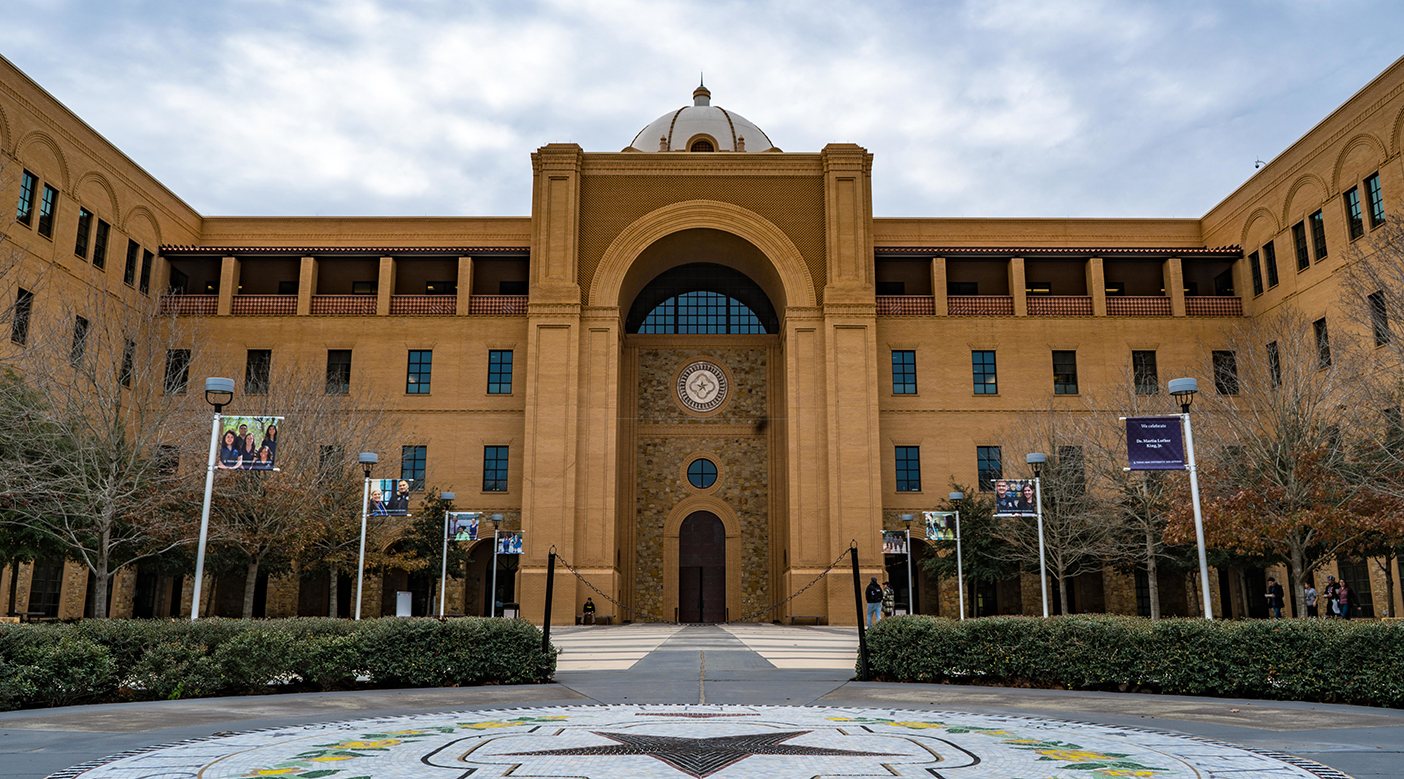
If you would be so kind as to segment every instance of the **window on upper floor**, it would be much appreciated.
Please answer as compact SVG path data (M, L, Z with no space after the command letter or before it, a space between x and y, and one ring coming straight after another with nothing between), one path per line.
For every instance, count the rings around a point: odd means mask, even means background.
M1216 391L1221 395L1239 395L1239 381L1236 362L1236 353L1230 350L1214 350L1211 355L1212 369Z
M1358 188L1352 187L1343 194L1346 211L1349 237L1353 240L1361 237L1364 233L1364 226Z
M896 492L921 492L920 456L919 446L896 446L895 450L896 460Z
M246 360L246 372L244 386L244 393L250 395L262 395L268 393L271 379L271 350L265 349L252 349L247 351Z
M953 282L947 282L947 296L975 296L979 294L978 289L978 282L964 282L957 281Z
M35 191L38 185L38 178L25 169L22 174L20 195L18 203L16 221L29 226L33 219Z
M1159 393L1158 372L1156 354L1152 349L1148 351L1132 351L1132 361L1134 390L1137 395L1155 395Z
M484 446L483 484L482 491L487 492L506 492L508 488L508 458L509 446Z
M1250 274L1254 295L1260 295L1264 292L1260 257L1258 252L1254 251L1248 257L1250 268Z
M1270 382L1273 387L1277 387L1281 386L1282 379L1281 372L1281 358L1280 351L1277 341L1267 343L1266 348Z
M119 384L126 388L130 388L132 382L137 345L134 341L128 340L124 340L123 354L118 375Z
M80 207L74 252L79 257L87 258L92 228L93 213L84 208Z
M1105 294L1109 296L1125 296L1125 281L1109 281L1104 283Z
M1003 478L1001 446L977 446L977 473L978 489L984 492L993 491L995 481Z
M1322 318L1313 322L1313 331L1317 350L1318 368L1324 369L1332 365L1332 359L1326 318Z
M166 394L185 394L187 390L191 357L191 351L187 349L169 349L166 353L165 373L163 387Z
M350 386L352 354L352 350L328 350L326 368L326 394L348 394Z
M529 294L529 282L525 281L499 281L498 295L525 296Z
M505 394L512 394L513 350L490 350L489 354L487 394Z
M400 480L409 481L411 491L423 491L427 464L427 447L423 445L407 445L402 447L402 459Z
M875 294L878 296L902 296L906 294L905 289L905 282L901 281L877 281L875 284Z
M18 288L16 298L12 311L11 332L11 342L22 346L27 343L32 313L34 294L25 288Z
M154 256L151 251L143 250L138 290L144 294L149 292Z
M1052 295L1052 286L1050 281L1026 281L1026 294L1036 296L1047 296Z
M279 280L276 294L283 295L294 295L298 294L299 286L299 280Z
M1278 285L1279 281L1279 276L1275 253L1275 244L1270 241L1262 247L1264 263L1266 267L1266 271L1268 287L1272 288Z
M894 395L900 394L909 395L917 394L917 382L914 350L892 350L891 354L892 366L892 391Z
M1054 393L1058 395L1078 394L1078 385L1076 351L1053 350L1052 355Z
M75 366L81 363L85 355L89 328L89 320L81 316L75 316L69 357L70 363Z
M457 283L453 281L427 281L425 295L457 295Z
M98 219L94 236L92 263L95 268L104 269L110 230L110 225L102 219Z
M44 184L39 213L39 218L36 231L45 238L52 238L57 206L58 191L50 185Z
M432 359L432 350L408 350L408 360L406 394L429 394L431 385Z
M1319 210L1308 216L1312 238L1315 262L1319 262L1327 256L1327 245L1323 211Z
M1375 345L1380 346L1392 342L1392 333L1389 327L1387 305L1382 291L1378 291L1368 295L1367 300Z
M1298 222L1291 228L1297 268L1299 272L1308 269L1310 265L1310 257L1306 231L1305 222Z
M992 350L972 350L973 394L998 394L998 390L996 366L996 353Z
M1368 218L1372 229L1381 226L1385 220L1385 215L1382 195L1378 173L1374 173L1365 179L1365 186Z
M134 240L129 239L127 249L123 280L126 285L131 286L135 285L141 248L138 243Z

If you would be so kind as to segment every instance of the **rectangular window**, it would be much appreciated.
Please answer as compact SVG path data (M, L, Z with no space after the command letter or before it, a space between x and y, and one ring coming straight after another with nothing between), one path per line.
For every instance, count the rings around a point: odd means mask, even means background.
M1371 229L1378 227L1384 223L1385 215L1379 178L1379 174L1375 173L1365 179L1367 205L1370 224Z
M947 296L975 296L979 294L978 289L978 282L947 282Z
M409 350L408 357L407 379L406 394L429 394L430 390L432 363L432 350Z
M33 292L20 287L16 294L16 298L12 314L12 328L11 339L13 343L24 346L27 342L33 304Z
M919 447L911 446L896 446L895 450L896 454L896 492L921 492L920 458Z
M328 350L327 354L326 377L326 394L348 394L350 386L352 350Z
M151 251L142 250L142 261L139 282L139 291L144 294L149 292L151 274L154 256Z
M271 350L263 349L247 350L246 365L246 372L244 386L244 393L250 395L260 395L267 394L269 390L271 370Z
M38 185L38 178L26 170L22 173L21 191L18 205L16 221L29 226L32 222L35 190Z
M1280 351L1277 342L1273 341L1266 344L1266 349L1268 362L1269 376L1272 386L1277 387L1281 386L1282 381L1281 374L1281 360Z
M529 294L529 283L526 281L499 281L499 287L498 294L503 295L524 296Z
M371 295L376 294L376 283L368 281L352 281L352 294L361 295Z
M1389 328L1387 307L1382 290L1371 294L1367 298L1375 344L1380 346L1392 342L1392 333Z
M1132 351L1133 380L1136 395L1155 395L1159 393L1157 360L1155 351Z
M1237 395L1239 391L1239 382L1236 363L1236 354L1232 351L1216 351L1211 354L1213 372L1216 391L1222 395Z
M70 353L70 363L75 366L81 362L85 356L89 325L89 320L81 316L75 316Z
M123 353L118 377L120 385L130 389L134 370L134 363L136 352L136 343L130 340L124 340Z
M1109 296L1125 296L1125 281L1108 281L1104 283L1105 294Z
M1054 350L1052 355L1054 392L1058 395L1078 394L1076 351L1064 351Z
M1317 350L1318 362L1318 367L1323 369L1329 367L1332 363L1328 332L1326 319L1322 318L1313 322L1313 328Z
M917 393L915 350L891 350L893 394L913 395Z
M409 481L411 491L423 491L426 469L426 459L427 447L422 445L402 446L401 480Z
M191 355L191 351L187 349L169 349L166 353L164 388L165 394L185 394L188 383Z
M1364 229L1361 206L1357 187L1352 187L1344 193L1349 236L1353 240L1359 238L1364 234Z
M1298 272L1310 268L1310 260L1309 247L1307 241L1305 222L1299 222L1292 226L1292 235Z
M53 560L36 560L33 566L28 607L28 611L41 613L47 617L56 618L59 613L63 583L64 563L62 559Z
M1250 270L1253 290L1255 296L1262 294L1264 289L1263 285L1259 253L1255 251L1249 255Z
M484 446L483 492L506 492L508 488L508 446Z
M44 184L37 228L39 235L48 238L52 238L58 197L58 191L50 185Z
M997 446L977 446L977 476L979 491L994 491L994 481L1003 478L1001 447Z
M512 350L489 350L488 380L487 394L512 394L512 376L513 354Z
M140 248L136 241L129 239L126 256L126 260L124 272L124 283L129 286L133 286L136 280L137 270Z
M991 350L984 351L972 350L972 357L973 383L974 394L997 394L998 390L996 368L995 351Z
M1326 233L1324 227L1324 216L1322 211L1318 210L1308 218L1310 224L1314 253L1314 260L1319 262L1327 256L1327 250Z
M1268 287L1271 288L1277 286L1279 282L1279 277L1275 253L1275 244L1270 241L1262 247L1265 266L1266 266Z
M92 263L95 268L104 269L110 229L110 225L103 220L98 219L94 238Z
M93 214L85 208L80 208L74 253L86 260L91 236Z

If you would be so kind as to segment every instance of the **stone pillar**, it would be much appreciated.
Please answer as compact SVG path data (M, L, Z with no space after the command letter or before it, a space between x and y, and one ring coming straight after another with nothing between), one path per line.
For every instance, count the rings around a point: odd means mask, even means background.
M1134 616L1138 613L1135 580L1134 574L1122 573L1109 566L1103 569L1104 595L1104 605L1106 613Z
M284 618L297 616L300 587L299 575L295 572L269 577L268 582L265 605L265 617L270 618Z
M462 316L468 315L470 311L470 304L473 291L473 261L471 257L459 257L458 262L458 268L456 292L456 314Z
M1027 291L1024 262L1024 258L1016 257L1009 260L1008 272L1009 286L1010 293L1013 299L1014 316L1027 316Z
M377 297L376 316L387 316L390 312L390 301L395 292L395 261L393 257L380 257Z
M944 257L933 257L931 261L931 278L935 315L940 316L948 316L946 261Z
M83 617L86 606L86 599L89 570L86 565L72 561L64 561L58 618L63 619L78 619ZM105 593L95 593L95 597L105 597ZM112 611L109 607L109 616Z
M217 314L221 316L229 316L232 311L232 298L237 294L240 281L240 261L234 257L223 257L222 262L217 307Z
M1185 285L1183 278L1182 263L1180 258L1173 257L1165 260L1162 267L1163 271L1163 285L1171 303L1172 317L1186 317Z
M825 380L826 348L824 321L820 309L789 307L784 317L785 405L788 527L788 569L782 589L788 593L797 591L827 567L850 540L832 535L830 524L819 519L830 516L829 484L830 460L825 416L829 391ZM828 614L832 624L854 624L850 567L846 562L837 568L826 587L814 586L792 602L791 614Z
M297 313L300 316L310 315L310 305L312 297L316 292L319 267L317 260L313 257L302 257L301 262L298 290Z
M109 618L129 618L133 617L135 589L137 574L136 566L128 565L112 575L112 593L109 611Z
M1102 317L1107 315L1106 288L1103 260L1099 257L1088 258L1086 265L1086 286L1091 299L1093 316Z

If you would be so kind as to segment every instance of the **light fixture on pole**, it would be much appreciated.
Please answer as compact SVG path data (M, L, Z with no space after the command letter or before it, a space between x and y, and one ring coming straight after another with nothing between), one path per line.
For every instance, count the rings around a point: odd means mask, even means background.
M498 532L503 518L503 514L494 514L491 516L494 526L494 533L492 566L493 570L492 575L492 588L490 596L490 617L497 617L497 586L498 550L499 546L498 541Z
M211 504L213 482L217 455L220 423L223 407L231 403L234 390L234 380L226 378L212 377L205 381L205 399L214 409L201 521L191 608L191 621L198 619L202 593L202 583Z
M1213 618L1206 549L1199 492L1195 454L1189 410L1198 391L1196 378L1180 378L1168 381L1169 394L1176 398L1181 407L1187 454L1187 468L1190 478L1199 561L1204 617L1209 620Z
M355 620L360 621L362 610L362 597L367 527L368 502L370 490L370 478L372 470L378 462L378 455L373 452L361 452L358 457L358 462L362 467L364 474L363 510L361 520L358 569Z
M959 508L964 497L964 492L950 492L947 499L956 506L955 516L956 526L956 541L958 585L958 600L961 620L966 619L966 613L963 589L963 573L962 544L960 524L960 513Z
M447 554L449 530L449 523L450 511L445 507L445 518L443 548L443 564L439 597L439 615L442 620L445 613L445 594L447 571ZM455 492L441 492L439 496L441 503L449 504L456 498Z
M1044 543L1043 520L1043 509L1041 497L1041 472L1048 458L1042 453L1028 453L1026 457L1026 463L1031 466L1034 475L1037 511L1037 524L1043 618L1049 617L1048 596L1049 596Z
M913 608L914 596L913 576L912 567L912 552L910 528L914 518L914 514L902 514L901 519L906 525L907 570L908 578L907 605L907 614L911 614L915 613Z

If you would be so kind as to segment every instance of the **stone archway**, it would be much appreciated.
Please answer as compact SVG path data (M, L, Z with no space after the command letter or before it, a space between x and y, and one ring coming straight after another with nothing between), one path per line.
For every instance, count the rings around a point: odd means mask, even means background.
M712 623L723 622L727 619L726 596L726 534L724 525L716 515L708 511L698 511L688 515L679 529L678 621L686 623Z

